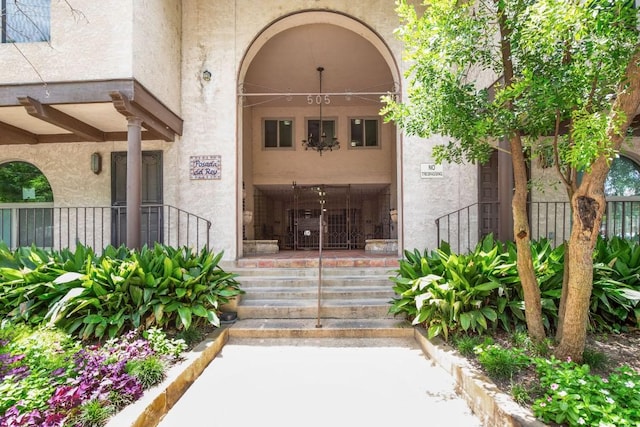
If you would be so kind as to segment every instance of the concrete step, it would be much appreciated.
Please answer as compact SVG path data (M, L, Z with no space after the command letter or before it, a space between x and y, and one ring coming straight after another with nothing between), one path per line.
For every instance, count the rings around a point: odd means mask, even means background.
M297 299L295 300L252 300L242 301L237 307L237 313L238 319L309 319L317 317L317 299ZM387 299L362 299L347 301L339 300L325 300L321 302L321 317L339 319L355 319L359 318L372 319L378 319L393 318L388 312L390 305Z
M238 274L236 278L245 293L238 299L237 310L238 319L311 319L317 317L318 303L317 295L319 278L322 273L321 317L347 319L387 319L391 317L388 313L390 303L395 295L393 291L393 283L389 278L396 275L389 266L365 266L354 266L323 268L321 273L317 267L296 268L284 267L239 267L232 271Z
M280 287L305 287L318 286L318 277L293 277L278 276L270 277L255 277L242 277L235 279L239 282L242 289L279 286ZM365 287L376 286L385 287L391 289L394 284L388 278L377 276L362 276L358 277L323 277L321 284L323 288L333 287L356 286L367 286Z
M288 287L284 286L272 287L260 286L262 287L243 287L246 293L242 297L244 301L268 299L281 299L285 300L296 299L312 299L317 298L318 288L313 286L301 287ZM372 298L385 298L389 301L395 294L390 287L368 286L323 287L321 293L322 299L343 299L348 300Z
M227 269L226 271L235 273L242 277L249 277L253 276L266 277L318 277L319 273L319 268L308 268L237 268ZM360 277L364 275L378 275L387 278L391 276L395 276L395 269L390 267L349 267L339 268L336 267L332 268L323 268L322 273L323 277L339 276L340 277Z
M228 328L230 337L241 338L391 338L414 337L414 329L408 321L400 319L331 319L321 318L319 323L317 319L256 319L238 320Z

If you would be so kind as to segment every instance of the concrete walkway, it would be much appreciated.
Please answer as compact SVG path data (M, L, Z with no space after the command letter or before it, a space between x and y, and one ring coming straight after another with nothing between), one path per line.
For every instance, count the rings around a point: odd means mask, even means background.
M220 427L275 426L279 427L350 426L456 426L475 427L483 425L471 412L465 401L456 394L451 376L443 369L427 358L413 338L271 338L267 339L231 338L217 356L158 425L162 427Z

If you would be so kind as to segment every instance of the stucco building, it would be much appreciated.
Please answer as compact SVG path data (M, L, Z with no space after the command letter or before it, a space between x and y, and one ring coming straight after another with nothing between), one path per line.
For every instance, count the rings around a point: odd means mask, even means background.
M317 247L321 235L324 248L363 250L374 241L398 243L368 247L400 254L403 249L435 247L440 237L435 220L460 208L467 218L446 226L455 233L469 226L510 238L510 158L497 152L489 166L435 164L430 151L442 138L423 139L407 135L379 115L382 95L405 98L406 84L401 42L393 34L399 24L393 0L346 1L342 0L134 0L89 0L81 2L65 2L27 1L40 27L34 32L8 11L0 47L0 164L23 161L36 167L49 181L52 197L35 202L28 188L22 199L4 203L3 241L19 244L21 235L38 240L36 229L50 227L46 238L71 245L78 239L94 246L136 239L124 230L142 230L142 243L182 229L194 235L208 229L209 245L230 261L256 250L253 241L275 242L277 250L301 250ZM534 199L563 200L561 190L534 194ZM531 175L545 178L543 187L556 180L534 164ZM38 205L50 213L20 214L19 207ZM126 207L142 206L142 216L126 215ZM494 77L478 75L480 85L490 85ZM556 234L538 224L539 236ZM77 233L76 228L88 230L89 238ZM191 222L177 218L186 211ZM321 234L319 214L324 211Z

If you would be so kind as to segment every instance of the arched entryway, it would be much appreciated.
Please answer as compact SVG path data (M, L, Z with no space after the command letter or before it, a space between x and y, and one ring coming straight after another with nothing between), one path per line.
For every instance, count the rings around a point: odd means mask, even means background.
M393 123L385 123L379 114L382 95L398 93L400 77L394 59L384 41L362 22L339 13L323 11L306 11L284 17L264 29L250 46L241 65L239 76L238 116L239 120L239 179L242 195L238 211L251 211L238 230L240 252L242 239L257 240L276 240L281 251L317 248L323 232L323 249L364 249L368 239L399 239L397 216L389 213L400 210L401 193L398 162L400 157L397 130ZM321 151L316 145L302 142L323 137L339 142ZM320 208L325 210L325 224L321 227L319 221Z

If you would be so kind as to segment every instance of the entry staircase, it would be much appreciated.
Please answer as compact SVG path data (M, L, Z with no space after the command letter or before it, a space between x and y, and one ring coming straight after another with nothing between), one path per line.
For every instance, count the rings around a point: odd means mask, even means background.
M413 336L413 330L406 320L389 314L390 303L395 295L390 278L397 267L397 257L354 260L334 258L320 271L317 260L264 260L246 259L238 261L236 267L230 269L239 275L237 279L245 293L236 303L237 321L229 330L231 336L250 338L300 337L305 338L333 337L376 338ZM320 289L320 310L318 313L318 297L320 272L322 277Z

